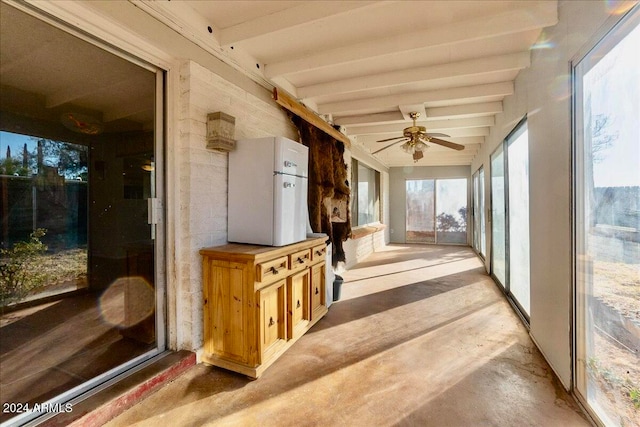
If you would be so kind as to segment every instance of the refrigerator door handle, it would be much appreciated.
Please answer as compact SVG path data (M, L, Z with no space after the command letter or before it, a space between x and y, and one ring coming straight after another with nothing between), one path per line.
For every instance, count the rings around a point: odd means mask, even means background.
M284 182L283 184L284 188L290 188L295 187L295 183L288 182Z
M287 160L285 161L284 162L284 166L287 167L297 167L297 164L293 162Z

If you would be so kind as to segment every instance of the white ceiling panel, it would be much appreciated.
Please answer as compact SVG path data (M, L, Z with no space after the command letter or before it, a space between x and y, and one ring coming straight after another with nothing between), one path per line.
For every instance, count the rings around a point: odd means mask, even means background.
M469 164L493 124L477 125L481 120L489 120L502 111L502 100L513 93L514 81L520 70L529 67L530 50L544 28L557 24L557 0L528 1L476 0L464 1L195 1L167 2L143 2L146 8L170 25L179 21L185 37L198 33L198 28L188 29L189 20L211 23L218 46L205 46L224 61L233 62L233 58L242 56L250 66L243 70L260 82L283 88L328 120L333 119L353 141L371 149L371 136L360 132L392 125L396 133L411 125L406 113L411 106L427 115L418 120L426 126L431 122L454 121L459 125L448 130L450 140L472 138L473 149L459 151L443 148L434 149L416 164L411 157L395 146L374 156L388 166L442 164Z

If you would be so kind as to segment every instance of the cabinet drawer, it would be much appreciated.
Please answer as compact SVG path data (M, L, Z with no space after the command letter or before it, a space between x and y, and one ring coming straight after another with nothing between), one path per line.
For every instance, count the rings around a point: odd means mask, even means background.
M324 261L326 256L327 247L325 243L322 245L316 246L312 248L312 260L313 262Z
M292 272L299 271L305 269L311 262L311 249L306 249L301 251L296 252L289 255L289 270Z
M288 259L286 255L272 260L257 264L256 269L256 281L264 283L269 283L277 280L286 278L288 271Z

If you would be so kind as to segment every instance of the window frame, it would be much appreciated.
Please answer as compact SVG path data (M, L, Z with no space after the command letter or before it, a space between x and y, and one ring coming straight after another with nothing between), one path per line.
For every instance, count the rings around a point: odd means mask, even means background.
M599 412L590 404L585 392L587 386L586 379L587 373L584 365L580 363L580 359L588 356L580 351L586 340L581 334L585 326L586 318L585 309L579 307L585 304L585 295L581 287L583 255L578 252L584 247L586 236L584 229L585 195L585 170L587 166L585 160L586 151L584 133L583 88L583 77L621 41L640 24L640 5L635 5L624 14L611 16L593 35L570 61L571 87L572 91L571 104L571 241L571 281L572 285L571 324L571 360L572 372L571 387L576 399L595 425L604 425L603 416L608 417L607 413ZM588 62L593 54L596 60L581 70L582 66Z

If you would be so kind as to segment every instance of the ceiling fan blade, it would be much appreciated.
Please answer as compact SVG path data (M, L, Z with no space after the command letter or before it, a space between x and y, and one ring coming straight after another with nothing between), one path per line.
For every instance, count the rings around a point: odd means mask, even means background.
M462 145L447 141L442 140L437 138L430 138L429 142L460 151L464 150L465 147Z
M382 148L371 153L372 155L378 153L391 147L397 144L408 141L410 139L406 139L406 141L398 141L388 145Z
M449 138L451 136L446 134L440 133L427 133L427 136L432 137L445 137Z
M401 136L397 137L389 138L385 139L376 141L377 142L385 142L397 139L401 139L406 137L404 136Z

